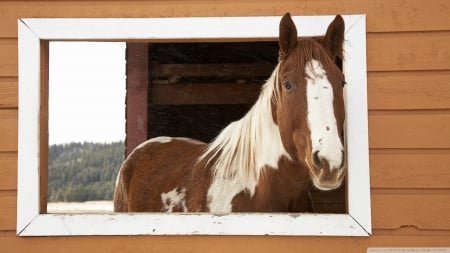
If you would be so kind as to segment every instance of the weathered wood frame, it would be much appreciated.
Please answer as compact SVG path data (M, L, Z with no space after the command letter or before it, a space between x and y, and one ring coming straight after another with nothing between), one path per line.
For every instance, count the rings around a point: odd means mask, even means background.
M278 37L278 26L280 17L233 17L211 18L102 19L22 19L18 20L19 44L19 119L17 233L21 236L111 235L175 235L198 234L221 235L316 235L339 236L367 236L371 234L370 182L369 173L368 126L365 15L345 15L346 28L345 37L345 73L347 81L346 101L348 157L348 214L308 214L304 213L284 214L272 213L268 214L175 214L153 213L115 214L46 214L40 202L42 177L48 168L42 168L41 158L46 159L46 148L41 146L47 143L46 126L46 95L41 93L46 90L45 76L48 67L45 63L48 41L56 40L121 41L241 41L274 40ZM334 16L296 16L293 21L297 22L300 36L313 36L322 34Z

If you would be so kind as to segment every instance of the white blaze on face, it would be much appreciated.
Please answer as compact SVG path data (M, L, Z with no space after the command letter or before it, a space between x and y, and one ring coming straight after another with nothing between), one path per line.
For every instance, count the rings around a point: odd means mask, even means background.
M333 104L333 89L331 84L327 78L326 72L318 61L313 59L312 61L306 64L305 71L307 75L306 81L307 85L306 89L307 93L307 116L308 126L311 133L312 150L313 154L317 151L319 158L327 160L330 166L330 169L338 169L341 165L343 157L343 146L339 137Z

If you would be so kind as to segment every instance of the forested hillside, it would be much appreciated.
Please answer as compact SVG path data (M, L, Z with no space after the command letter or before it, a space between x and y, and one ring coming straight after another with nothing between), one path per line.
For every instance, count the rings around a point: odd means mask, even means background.
M65 201L65 202L101 200L112 200L117 173L124 159L124 142L119 142L109 143L105 144L84 142L85 143L74 143L49 146L49 152L48 181L48 202L52 202Z

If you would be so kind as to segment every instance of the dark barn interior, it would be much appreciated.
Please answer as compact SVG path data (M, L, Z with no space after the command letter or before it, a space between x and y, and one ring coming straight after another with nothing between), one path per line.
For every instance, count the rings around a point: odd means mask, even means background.
M177 136L188 137L209 142L227 125L233 121L240 119L254 103L259 95L260 88L269 77L278 61L278 42L233 42L219 43L215 42L201 43L157 43L137 45L129 42L127 47L140 48L139 54L127 53L128 71L135 71L140 69L148 72L139 74L139 78L133 78L131 74L127 79L127 88L143 85L129 82L147 80L145 91L142 87L140 92L128 92L127 99L127 107L134 101L140 101L135 96L145 96L146 105L139 105L137 115L146 120L145 133L141 133L140 141L158 136ZM311 191L310 195L313 202L314 212L321 213L346 213L345 186L337 190L329 192ZM136 126L127 123L127 140L132 138L137 131ZM127 109L127 122L136 112L136 108L131 112ZM131 57L144 58L137 61ZM135 66L136 62L140 62L141 66Z

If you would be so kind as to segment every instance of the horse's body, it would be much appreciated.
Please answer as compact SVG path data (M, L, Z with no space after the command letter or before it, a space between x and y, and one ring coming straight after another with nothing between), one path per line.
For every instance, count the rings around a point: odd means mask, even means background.
M341 71L344 24L340 15L330 25L325 36L321 38L297 39L297 32L289 14L285 14L280 24L280 62L264 86L256 103L242 119L228 125L216 139L209 144L186 138L158 137L145 142L135 149L125 161L118 175L114 199L114 211L123 212L303 212L312 210L308 193L311 182L319 189L324 190L334 189L340 186L345 175L345 159L343 133L345 115L342 90L344 79Z

